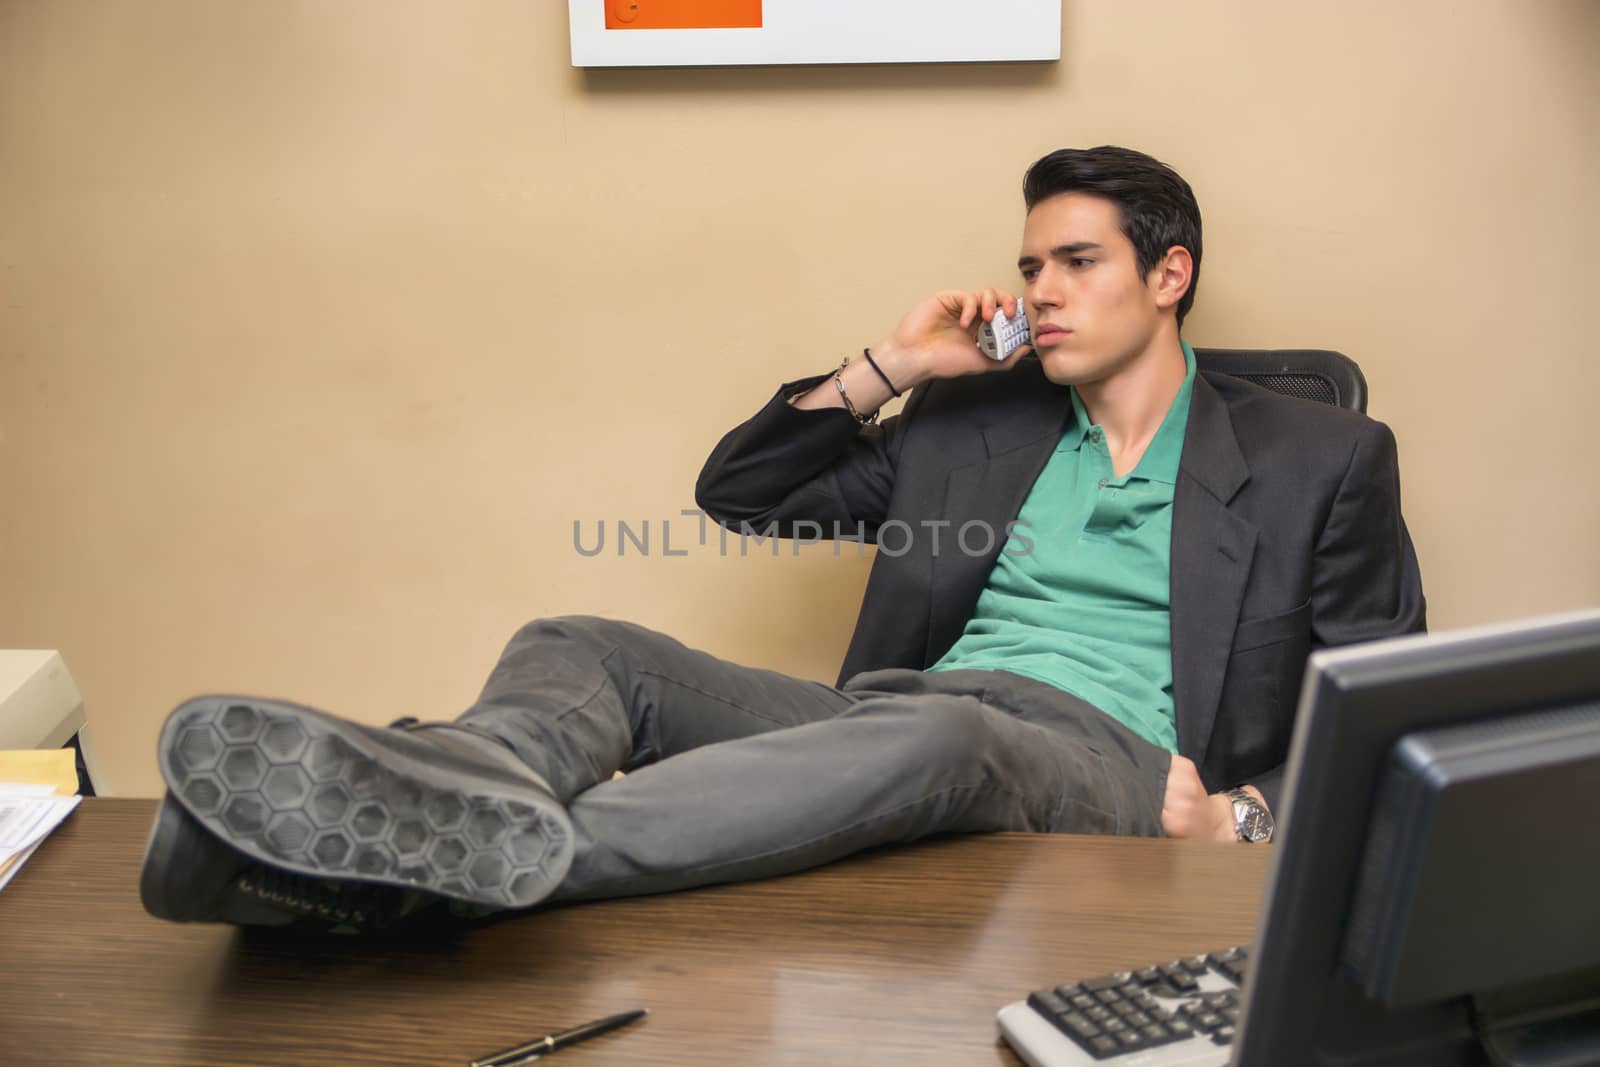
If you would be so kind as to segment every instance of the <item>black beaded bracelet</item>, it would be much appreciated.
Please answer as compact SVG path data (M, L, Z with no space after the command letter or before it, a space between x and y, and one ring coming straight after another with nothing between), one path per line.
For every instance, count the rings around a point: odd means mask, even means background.
M899 398L902 394L872 357L870 353L870 348L863 348L863 354L867 362L883 381L895 398Z

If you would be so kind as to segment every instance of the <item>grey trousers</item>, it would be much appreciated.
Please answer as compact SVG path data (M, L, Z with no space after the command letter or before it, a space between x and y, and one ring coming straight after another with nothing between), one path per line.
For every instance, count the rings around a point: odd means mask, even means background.
M1096 708L1054 687L1002 671L883 670L858 674L840 688L730 663L632 623L588 617L562 617L531 622L512 638L475 704L458 721L494 736L546 780L568 808L577 838L573 865L552 901L624 896L777 875L823 864L863 849L948 832L1016 831L1161 835L1160 814L1170 756Z

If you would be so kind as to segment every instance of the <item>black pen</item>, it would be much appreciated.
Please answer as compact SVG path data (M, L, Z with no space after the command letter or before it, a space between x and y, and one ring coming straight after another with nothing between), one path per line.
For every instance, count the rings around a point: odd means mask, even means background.
M576 1043L628 1024L648 1014L647 1009L638 1009L607 1017L539 1038L531 1042L509 1048L472 1061L468 1067L520 1067L534 1062L546 1055Z

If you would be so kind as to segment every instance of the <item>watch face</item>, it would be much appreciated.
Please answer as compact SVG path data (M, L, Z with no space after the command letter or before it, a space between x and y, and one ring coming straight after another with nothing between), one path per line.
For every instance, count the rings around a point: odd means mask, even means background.
M1271 835L1273 827L1270 816L1257 805L1253 803L1247 806L1238 824L1238 830L1242 839L1253 843L1267 840Z

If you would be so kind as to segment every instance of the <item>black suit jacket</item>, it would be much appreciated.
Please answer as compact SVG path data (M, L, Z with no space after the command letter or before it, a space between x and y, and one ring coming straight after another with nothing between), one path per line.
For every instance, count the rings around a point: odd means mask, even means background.
M1209 791L1251 782L1277 807L1303 670L1310 650L1420 631L1426 626L1418 563L1402 517L1394 437L1385 425L1348 410L1279 395L1219 373L1196 377L1174 499L1171 556L1171 638L1178 751L1195 762ZM891 521L911 528L892 531L877 554L839 681L873 668L927 668L959 637L1004 543L1004 536L1072 414L1068 388L1049 382L1037 360L1026 359L1013 371L929 382L913 391L900 415L860 428L844 410L799 411L786 401L826 379L820 376L784 385L761 411L726 435L708 458L695 489L700 508L722 523L802 537L853 535L861 523L868 541ZM977 519L1000 533L986 554L972 555L956 547L956 530ZM983 548L981 528L972 529L967 546Z

